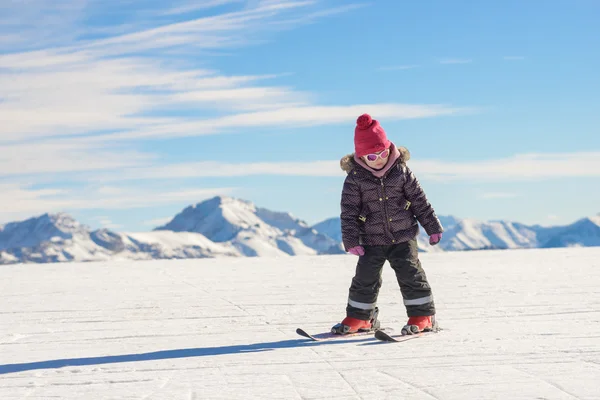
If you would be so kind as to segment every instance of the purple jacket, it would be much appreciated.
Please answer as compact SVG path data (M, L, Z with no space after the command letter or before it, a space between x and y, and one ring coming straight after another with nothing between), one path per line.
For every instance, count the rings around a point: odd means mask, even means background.
M359 245L390 245L411 240L419 234L419 222L428 234L443 233L443 228L417 179L406 164L410 157L409 151L403 147L396 148L392 143L392 154L383 176L378 177L361 161L355 159L354 154L347 155L340 160L340 166L348 174L343 185L341 201L341 226L343 243L346 250Z

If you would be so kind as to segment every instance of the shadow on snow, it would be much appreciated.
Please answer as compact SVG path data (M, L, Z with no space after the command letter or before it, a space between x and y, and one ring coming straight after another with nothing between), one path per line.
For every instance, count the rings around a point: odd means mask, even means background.
M328 341L315 342L308 339L300 339L242 345L166 350L144 353L79 358L59 359L26 363L0 365L0 375L19 372L46 369L56 369L65 367L80 366L86 366L108 364L159 360L185 358L259 352L270 351L283 348L308 347L329 344L357 343L374 340L370 338L364 339L335 339Z

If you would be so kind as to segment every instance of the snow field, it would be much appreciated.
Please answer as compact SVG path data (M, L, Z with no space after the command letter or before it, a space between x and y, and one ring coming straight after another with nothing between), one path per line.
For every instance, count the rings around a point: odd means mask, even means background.
M344 316L348 288L357 258L348 255L265 258L232 258L195 260L125 261L1 266L0 279L0 399L340 399L600 399L600 248L571 248L419 254L434 292L442 334L398 344L380 342L370 337L315 343L295 335L296 326L312 332L326 331ZM386 263L379 301L381 323L399 331L406 318L402 299L391 269Z

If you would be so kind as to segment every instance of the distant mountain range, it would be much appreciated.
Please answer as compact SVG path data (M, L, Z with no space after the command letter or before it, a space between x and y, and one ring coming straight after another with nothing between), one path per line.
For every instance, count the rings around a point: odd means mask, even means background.
M445 230L442 242L437 246L433 247L428 244L428 237L422 228L418 238L420 249L424 251L453 251L499 249L538 248L600 246L600 215L581 219L570 225L554 227L544 227L537 225L530 226L519 223L506 221L482 221L441 216L440 219ZM340 218L331 218L315 226L316 230L335 238L341 238Z
M107 229L91 230L64 213L49 214L0 226L0 264L146 259L175 259L215 257L276 256L342 254L340 218L332 218L312 226L288 213L273 211L257 207L251 202L229 197L219 196L186 208L165 225L148 232L134 233L119 233ZM600 215L579 220L568 226L552 227L530 226L508 221L480 221L450 217L440 217L445 229L444 237L440 245L433 247L428 244L428 237L422 229L418 238L420 251L456 251L490 249L540 248L577 246L600 246Z

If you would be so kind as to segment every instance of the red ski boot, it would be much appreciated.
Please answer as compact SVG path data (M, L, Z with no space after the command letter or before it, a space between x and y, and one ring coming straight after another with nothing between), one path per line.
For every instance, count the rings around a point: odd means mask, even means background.
M437 330L437 324L435 321L435 316L433 315L431 316L420 316L410 317L406 325L402 328L401 333L403 335L408 335L417 334L421 332L433 331Z
M350 317L346 317L342 322L335 325L331 328L331 332L335 334L347 334L359 332L364 332L373 331L379 329L381 323L377 320L378 310L377 307L374 312L372 320L361 320L356 318Z

